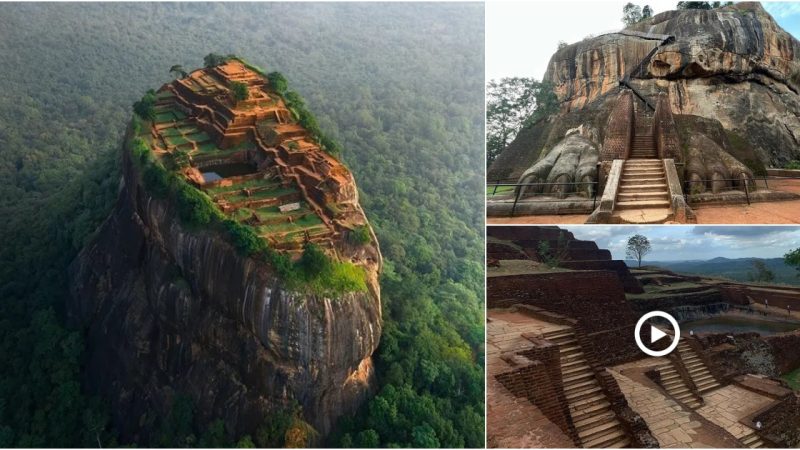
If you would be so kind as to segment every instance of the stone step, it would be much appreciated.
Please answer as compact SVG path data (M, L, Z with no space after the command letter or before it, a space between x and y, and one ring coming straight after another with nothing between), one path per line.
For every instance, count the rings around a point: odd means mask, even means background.
M689 390L689 388L684 385L683 386L676 388L678 389L668 390L668 391L672 396L678 397L684 394L688 394L691 395L691 393Z
M670 390L684 385L684 383L682 379L674 379L663 383L663 387L669 391Z
M615 203L615 209L629 209L652 208L666 208L670 206L670 200L642 200L640 201L620 201Z
M573 409L571 405L570 406L571 415L574 421L580 421L588 419L597 415L603 414L606 411L610 411L610 404L603 395L602 398L589 405L582 405L577 409Z
M577 365L583 365L585 364L585 360L581 359L572 359L566 362L564 361L563 360L561 364L562 372L566 369L574 367Z
M588 439L582 439L584 447L589 448L604 448L608 447L610 443L614 442L622 438L626 438L624 431L620 428L618 423L615 423L615 428L608 429L609 432L589 437Z
M601 405L605 405L604 407L610 406L610 404L603 393L599 393L589 397L578 400L574 402L569 402L569 407L571 412L575 412L579 415L589 410L589 407L595 407ZM577 414L572 414L574 419ZM596 410L600 408L592 408L592 410Z
M711 384L702 388L698 387L698 390L701 394L716 389L720 387L720 384L719 384L715 382Z
M617 419L612 419L586 428L582 430L578 430L578 434L582 440L590 439L595 436L601 435L605 435L607 431L614 428L619 426Z
M562 347L568 347L575 346L577 342L577 340L572 336L567 336L565 337L553 339L549 338L547 340Z
M594 379L590 379L588 380L573 384L568 387L564 387L564 392L567 393L567 392L576 390L592 386L596 386L596 382Z
M620 185L619 190L620 193L631 192L668 192L668 188L666 184L662 183L663 184L652 184L636 185L634 184Z
M605 446L605 448L624 448L629 447L631 443L628 437L627 436L623 436L622 438L612 443Z
M574 420L574 424L576 429L584 429L589 428L596 424L610 420L615 418L614 412L608 409L598 409L595 414L589 415L584 418L580 420Z
M713 376L709 373L707 373L703 375L698 377L694 377L692 378L696 385L699 384L706 382L708 380L712 380L713 382Z
M580 390L574 391L567 394L566 393L566 397L569 402L576 401L586 398L590 397L602 391L600 387L595 385L594 387L586 387Z
M749 433L743 436L739 439L742 443L749 446L751 444L759 440L759 436L755 434L754 430L749 432Z
M574 381L583 380L594 376L592 371L587 371L586 372L568 376L563 378L562 381L565 386L569 384Z
M623 176L621 179L621 187L624 187L628 185L633 185L656 184L666 184L666 180L664 176L658 177L643 177L631 176L627 177Z
M566 336L574 335L574 332L570 329L562 329L558 330L550 331L542 334L545 338L549 340L558 338Z
M657 200L662 200L660 199L669 200L669 195L664 192L639 192L631 193L625 192L627 193L618 193L617 197L617 201L634 201Z
M562 367L562 376L565 377L572 376L586 372L591 372L591 369L586 365L575 365L570 367L565 370Z
M659 167L641 167L635 166L633 167L625 167L623 171L623 175L632 175L653 174L663 174L664 172L663 168Z

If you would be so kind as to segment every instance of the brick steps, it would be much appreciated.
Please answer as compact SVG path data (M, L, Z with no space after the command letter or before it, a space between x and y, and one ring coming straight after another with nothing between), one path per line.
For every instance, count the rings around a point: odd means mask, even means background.
M661 377L662 385L669 395L692 409L696 409L702 406L702 401L691 391L670 362L658 368Z
M543 334L546 339L558 345L561 357L561 368L563 389L571 416L583 448L620 448L630 445L630 441L611 407L610 403L606 397L591 368L587 363L572 329L555 331Z
M702 361L692 348L685 341L681 341L677 347L678 353L687 369L692 380L700 393L705 393L721 386L716 380Z
M755 430L750 429L748 433L738 439L740 442L747 447L752 448L761 448L766 446L765 442L756 434Z

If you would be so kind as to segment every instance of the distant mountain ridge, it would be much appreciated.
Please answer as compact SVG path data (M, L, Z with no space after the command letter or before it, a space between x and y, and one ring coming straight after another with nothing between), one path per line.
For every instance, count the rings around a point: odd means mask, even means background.
M652 261L643 261L642 266L656 266L679 273L683 273L722 277L737 281L750 281L750 273L755 272L751 261L761 259L766 265L775 275L774 283L800 285L800 278L794 268L785 264L783 258L734 258L717 257L707 260ZM632 260L625 260L627 266L635 268L638 262Z

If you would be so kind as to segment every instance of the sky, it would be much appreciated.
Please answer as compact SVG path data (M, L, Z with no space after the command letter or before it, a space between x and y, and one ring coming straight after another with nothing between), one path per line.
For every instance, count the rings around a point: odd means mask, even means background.
M569 225L560 227L573 233L577 239L595 241L599 247L611 250L614 259L625 259L625 250L627 239L634 234L641 234L648 237L653 251L646 257L646 261L690 260L705 260L717 257L738 258L749 257L768 258L781 257L790 250L800 247L800 227L790 226L694 226L690 225L634 226Z
M624 25L621 21L623 6L630 1L531 1L491 1L486 3L486 80L512 76L532 77L541 80L550 58L557 48L559 41L575 43L587 36L621 29ZM800 2L765 2L764 7L786 31L800 39ZM641 6L649 3L655 14L675 8L676 1L632 1Z

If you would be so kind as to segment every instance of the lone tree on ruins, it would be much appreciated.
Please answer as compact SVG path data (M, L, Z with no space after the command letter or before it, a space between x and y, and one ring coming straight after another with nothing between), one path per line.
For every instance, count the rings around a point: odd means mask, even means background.
M638 267L641 267L642 260L651 250L651 246L648 238L640 234L636 234L628 239L627 245L626 256L631 259L635 259L638 263Z
M174 65L170 67L169 72L170 74L174 74L176 76L181 76L179 77L184 78L188 75L187 73L182 66L183 65Z

